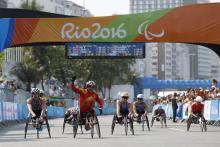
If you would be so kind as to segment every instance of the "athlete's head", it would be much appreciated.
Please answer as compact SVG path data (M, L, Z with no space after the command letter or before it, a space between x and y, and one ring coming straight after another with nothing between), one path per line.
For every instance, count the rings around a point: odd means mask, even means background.
M128 100L129 96L128 92L122 92L121 95L122 100Z
M86 88L89 90L93 90L94 89L96 85L94 81L90 81L86 82Z
M138 94L137 97L138 102L139 101L143 101L143 94Z

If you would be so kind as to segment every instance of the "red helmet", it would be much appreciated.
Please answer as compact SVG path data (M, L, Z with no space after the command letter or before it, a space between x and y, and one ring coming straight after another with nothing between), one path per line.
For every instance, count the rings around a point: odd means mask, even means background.
M93 81L90 81L86 82L86 87L91 87L91 88L95 87L95 82Z

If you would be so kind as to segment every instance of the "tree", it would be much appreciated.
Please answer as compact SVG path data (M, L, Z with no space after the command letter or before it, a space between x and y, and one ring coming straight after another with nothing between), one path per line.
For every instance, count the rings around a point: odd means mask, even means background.
M38 11L43 9L43 6L41 6L36 3L36 0L27 0L23 2L20 7L24 9L33 10L38 10Z
M5 56L5 52L1 52L0 55L0 66L1 64L0 69L0 73L2 76L2 66Z
M31 88L31 83L36 82L37 71L33 64L32 63L26 64L28 63L18 63L17 66L13 67L11 71L9 71L11 72L9 73L14 75L21 81L25 84L26 84L26 90L30 92Z

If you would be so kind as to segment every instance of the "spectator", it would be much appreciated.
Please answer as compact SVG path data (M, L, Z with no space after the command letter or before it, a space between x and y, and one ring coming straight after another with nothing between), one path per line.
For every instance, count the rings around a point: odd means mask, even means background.
M175 124L176 120L176 115L178 106L177 103L177 93L174 93L172 100L172 104L173 114L173 121Z

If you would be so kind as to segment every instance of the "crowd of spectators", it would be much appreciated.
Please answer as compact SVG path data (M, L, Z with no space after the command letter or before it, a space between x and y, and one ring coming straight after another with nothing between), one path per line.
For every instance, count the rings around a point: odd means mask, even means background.
M218 82L216 81L218 80L213 79L212 82L212 84L209 89L197 88L196 89L190 88L186 90L187 91L181 94L179 93L175 93L176 95L177 103L185 103L190 101L194 101L194 100L197 96L201 96L203 99L203 101L210 99L220 99L220 88L217 87ZM172 94L158 98L153 101L154 104L164 104L171 103L171 101L174 96L174 94Z

